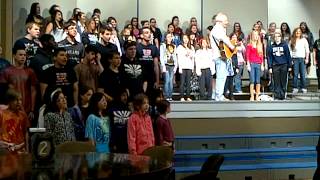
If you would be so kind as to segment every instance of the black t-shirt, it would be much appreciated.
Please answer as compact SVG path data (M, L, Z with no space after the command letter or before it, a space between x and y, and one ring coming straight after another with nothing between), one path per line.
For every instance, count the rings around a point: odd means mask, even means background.
M118 102L116 102L112 104L108 111L109 116L111 121L110 122L111 135L110 142L111 150L112 152L121 153L128 153L127 132L127 123L129 118L131 114L131 112L129 109L127 104L125 104Z
M151 44L146 45L146 46L140 43L138 44L137 45L137 52L136 56L140 62L142 66L143 72L143 76L146 77L146 78L148 82L148 86L150 85L154 86L153 85L155 81L154 62L154 58L157 57L159 57L159 52L156 46Z
M154 32L151 28L151 30L154 36L154 38L157 38L159 42L160 43L162 39L162 34L160 29L159 28L155 28L155 30ZM155 45L155 42L154 43Z
M33 69L36 74L38 79L40 79L41 74L42 76L43 71L47 69L52 66L53 66L53 62L51 56L42 49L38 49L36 54L30 61L29 67Z
M317 50L316 51L316 58L318 67L320 67L320 39L318 39L318 41L317 39L313 45L313 49Z
M43 74L40 79L40 82L48 85L45 94L45 103L49 102L51 93L58 88L61 88L64 95L68 97L67 98L68 107L72 107L74 105L73 92L73 84L77 82L76 74L74 70L70 68L57 68L53 66L44 71Z
M101 55L101 64L103 65L104 69L108 69L109 65L107 57L113 52L118 52L117 46L111 43L109 43L105 46L104 46L100 43L96 43L96 45L95 45L98 51Z
M103 88L105 93L106 93L110 96L114 98L118 97L120 92L121 92L122 86L121 82L120 73L117 73L113 71L109 68L106 68L102 73L99 78L99 88Z
M38 48L39 48L39 44L33 40L30 40L25 37L24 37L20 39L15 42L14 47L23 47L24 45L27 54L27 58L26 65L29 66L30 60L36 53Z
M61 47L65 48L68 56L68 61L67 66L73 68L82 61L81 60L81 59L84 55L84 48L83 44L76 41L75 42L74 44L70 43L66 38L58 43L58 46Z
M122 59L119 69L121 76L121 80L125 88L129 89L130 95L130 97L134 97L135 95L143 92L143 82L147 80L145 78L143 75L142 65L141 65L140 61L134 60L135 61L131 61L125 56L123 56Z

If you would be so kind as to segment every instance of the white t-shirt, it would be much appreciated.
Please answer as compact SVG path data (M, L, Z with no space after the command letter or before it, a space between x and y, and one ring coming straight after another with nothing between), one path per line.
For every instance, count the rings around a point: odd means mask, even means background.
M309 53L310 52L309 47L308 41L304 38L303 38L296 40L296 44L295 49L291 49L291 42L290 40L289 47L292 59L293 58L305 58L307 53Z

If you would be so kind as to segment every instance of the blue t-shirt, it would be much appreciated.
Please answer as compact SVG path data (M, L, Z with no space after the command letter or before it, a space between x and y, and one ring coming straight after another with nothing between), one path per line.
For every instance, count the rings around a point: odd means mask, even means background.
M85 137L95 141L96 147L96 152L101 152L108 153L110 152L109 148L110 132L110 121L109 117L103 117L101 118L93 114L90 114L87 120L85 133Z

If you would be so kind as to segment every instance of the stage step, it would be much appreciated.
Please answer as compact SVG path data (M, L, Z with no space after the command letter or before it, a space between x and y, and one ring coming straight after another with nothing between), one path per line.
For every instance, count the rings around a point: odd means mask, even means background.
M255 170L274 169L289 169L308 168L316 168L317 165L316 162L303 162L299 163L267 163L259 164L239 165L222 165L220 169L220 171L234 171L251 170ZM201 166L194 166L190 167L175 167L176 174L177 173L182 173L199 172L201 168Z

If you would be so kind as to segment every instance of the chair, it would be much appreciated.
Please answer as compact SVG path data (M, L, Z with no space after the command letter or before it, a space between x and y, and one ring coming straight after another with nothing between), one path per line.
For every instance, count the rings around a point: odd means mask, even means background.
M200 172L200 174L213 173L215 173L215 176L213 177L216 177L219 171L220 167L222 164L224 160L224 157L220 155L213 155L209 156L202 166Z
M157 160L158 166L163 167L169 167L171 163L172 165L174 154L172 148L167 146L154 146L145 150L142 154L150 157L154 160ZM168 172L167 176L162 179L174 180L175 178L175 170L171 167L172 168L168 168ZM165 174L167 173L163 173L161 174ZM165 170L164 172L166 172Z
M69 141L56 146L56 153L80 153L91 152L95 152L95 146L90 142L71 141L70 141Z
M210 173L206 173L202 174L198 173L199 174L195 174L187 176L181 179L182 180L218 180L218 178L217 178L211 174Z
M174 156L172 148L167 146L155 146L148 148L141 154L144 155L149 156L153 159L156 159L161 162L172 162L173 160L173 156Z
M200 173L187 176L187 177L182 178L182 180L214 180L218 178L216 177L222 164L224 160L224 157L220 155L210 155L204 163L201 168Z

